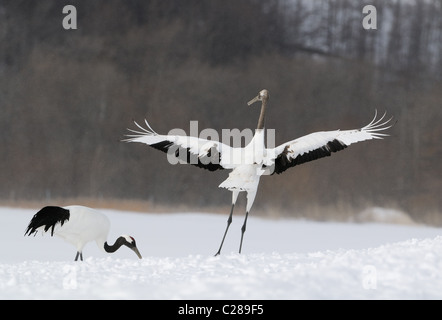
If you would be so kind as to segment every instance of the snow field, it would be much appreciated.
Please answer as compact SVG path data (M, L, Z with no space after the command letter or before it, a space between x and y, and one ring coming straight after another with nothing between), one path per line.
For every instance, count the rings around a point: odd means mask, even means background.
M101 209L111 220L110 243L123 232L134 236L143 258L139 259L125 247L113 254L107 254L99 250L94 242L89 244L84 249L85 262L74 262L75 248L58 238L46 236L24 237L23 232L36 210L0 208L0 253L0 299L442 299L442 239L440 229L421 226L404 226L384 224L324 223L294 220L267 220L250 216L242 255L236 254L243 216L237 214L227 236L222 256L214 257L226 225L227 215L193 214L142 214Z

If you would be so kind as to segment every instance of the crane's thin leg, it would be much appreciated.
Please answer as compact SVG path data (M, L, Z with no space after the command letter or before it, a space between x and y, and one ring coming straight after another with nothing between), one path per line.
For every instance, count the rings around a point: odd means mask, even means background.
M243 225L241 229L241 239L240 243L239 252L241 254L242 247L244 234L246 230L247 221L249 212L250 211L254 201L256 194L257 190L256 189L254 190L249 190L247 193L247 202L245 219Z
M218 251L215 255L216 256L220 255L223 244L227 233L230 225L232 222L232 217L233 211L235 204L236 203L233 203L231 209L231 211L229 217L227 221L227 226Z
M247 219L248 217L249 212L247 210L245 217L245 219L243 225L241 229L241 238L239 250L239 254L241 254L242 245L243 241L243 237L246 230Z
M80 260L83 261L83 259L82 252L79 251L78 250L75 258L75 261L78 261L79 256L80 258Z

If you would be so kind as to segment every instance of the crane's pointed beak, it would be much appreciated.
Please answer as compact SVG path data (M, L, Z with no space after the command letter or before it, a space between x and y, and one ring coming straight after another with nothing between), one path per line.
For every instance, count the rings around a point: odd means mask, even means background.
M142 257L138 249L136 248L138 247L132 247L131 249L136 253L140 260L141 258L142 260Z
M248 102L247 105L249 106L258 101L259 101L259 97L261 97L259 95L257 96Z

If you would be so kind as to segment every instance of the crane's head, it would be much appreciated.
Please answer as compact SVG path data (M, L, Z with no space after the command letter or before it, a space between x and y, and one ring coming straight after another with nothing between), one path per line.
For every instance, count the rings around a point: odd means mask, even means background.
M142 259L142 257L138 249L137 248L135 240L133 237L126 235L121 235L117 240L117 242L120 242L121 244L126 246L136 253L139 258Z
M247 103L249 106L258 101L265 101L269 99L269 91L265 89L264 89L260 91L258 95Z

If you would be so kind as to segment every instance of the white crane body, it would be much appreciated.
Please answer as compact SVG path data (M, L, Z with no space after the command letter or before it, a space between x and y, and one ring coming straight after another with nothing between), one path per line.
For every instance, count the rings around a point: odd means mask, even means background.
M99 248L104 251L104 244L107 240L107 238L110 228L110 223L109 219L98 211L90 208L79 206L68 206L63 208L70 210L70 215L69 222L62 225L59 224L55 226L54 234L69 243L70 243L76 247L77 251L82 252L85 245L89 242L95 241Z

